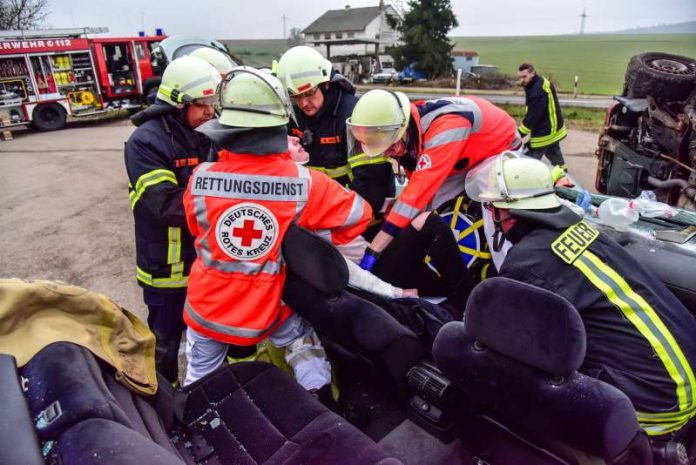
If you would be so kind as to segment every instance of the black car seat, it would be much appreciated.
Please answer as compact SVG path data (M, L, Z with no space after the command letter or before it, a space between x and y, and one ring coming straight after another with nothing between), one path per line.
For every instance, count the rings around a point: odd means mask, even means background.
M487 280L476 287L468 302L463 322L445 324L435 341L432 353L440 369L475 402L497 419L527 437L540 438L549 443L556 441L593 456L600 457L612 465L649 465L654 462L648 437L638 424L632 404L626 395L611 385L578 373L585 355L586 343L584 326L577 311L568 301L545 290L526 284L499 277Z
M150 399L134 393L116 381L113 370L82 347L70 343L60 342L49 345L32 358L20 371L25 389L23 396L13 361L8 355L0 358L3 403L0 412L0 464L37 465L45 463L92 465L121 465L143 463L150 465L305 464L352 464L399 465L399 461L390 457L376 444L340 417L329 411L283 372L269 364L254 362L226 366L182 391L176 391L160 376L158 393ZM28 410L21 407L28 403Z

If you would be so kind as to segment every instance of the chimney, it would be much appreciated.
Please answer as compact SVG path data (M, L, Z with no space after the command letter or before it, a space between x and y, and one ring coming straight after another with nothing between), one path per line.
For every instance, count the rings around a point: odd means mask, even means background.
M346 11L350 10L350 5L345 5L345 9Z

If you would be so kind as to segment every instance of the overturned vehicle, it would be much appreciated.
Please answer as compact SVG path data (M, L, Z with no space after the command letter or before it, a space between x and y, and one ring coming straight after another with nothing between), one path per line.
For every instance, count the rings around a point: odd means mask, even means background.
M622 95L615 97L616 101L609 107L596 154L599 159L595 184L597 191L609 195L633 198L638 197L643 190L655 191L659 201L690 210L696 210L696 61L690 58L662 53L644 53L632 57L628 63Z

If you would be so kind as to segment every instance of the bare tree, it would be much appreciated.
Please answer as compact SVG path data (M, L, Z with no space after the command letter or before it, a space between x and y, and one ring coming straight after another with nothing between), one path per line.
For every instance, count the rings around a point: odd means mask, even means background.
M0 0L0 30L25 30L34 28L41 25L45 19L48 13L48 0Z
M287 40L288 45L290 46L303 45L305 42L304 38L302 35L302 31L299 27L294 27L290 29L290 34Z

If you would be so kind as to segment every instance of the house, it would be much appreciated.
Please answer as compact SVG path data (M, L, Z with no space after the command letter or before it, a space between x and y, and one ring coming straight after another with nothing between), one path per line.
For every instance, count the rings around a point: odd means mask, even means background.
M479 55L476 51L470 50L452 50L453 64L454 70L461 69L465 72L472 72L472 66L479 66Z
M375 56L384 53L387 47L394 45L399 41L399 33L388 24L387 16L398 16L397 12L391 5L387 5L381 0L379 6L371 7L352 8L347 4L343 10L329 10L302 31L304 35L306 45L315 47L321 53L328 58L351 55L371 55Z

